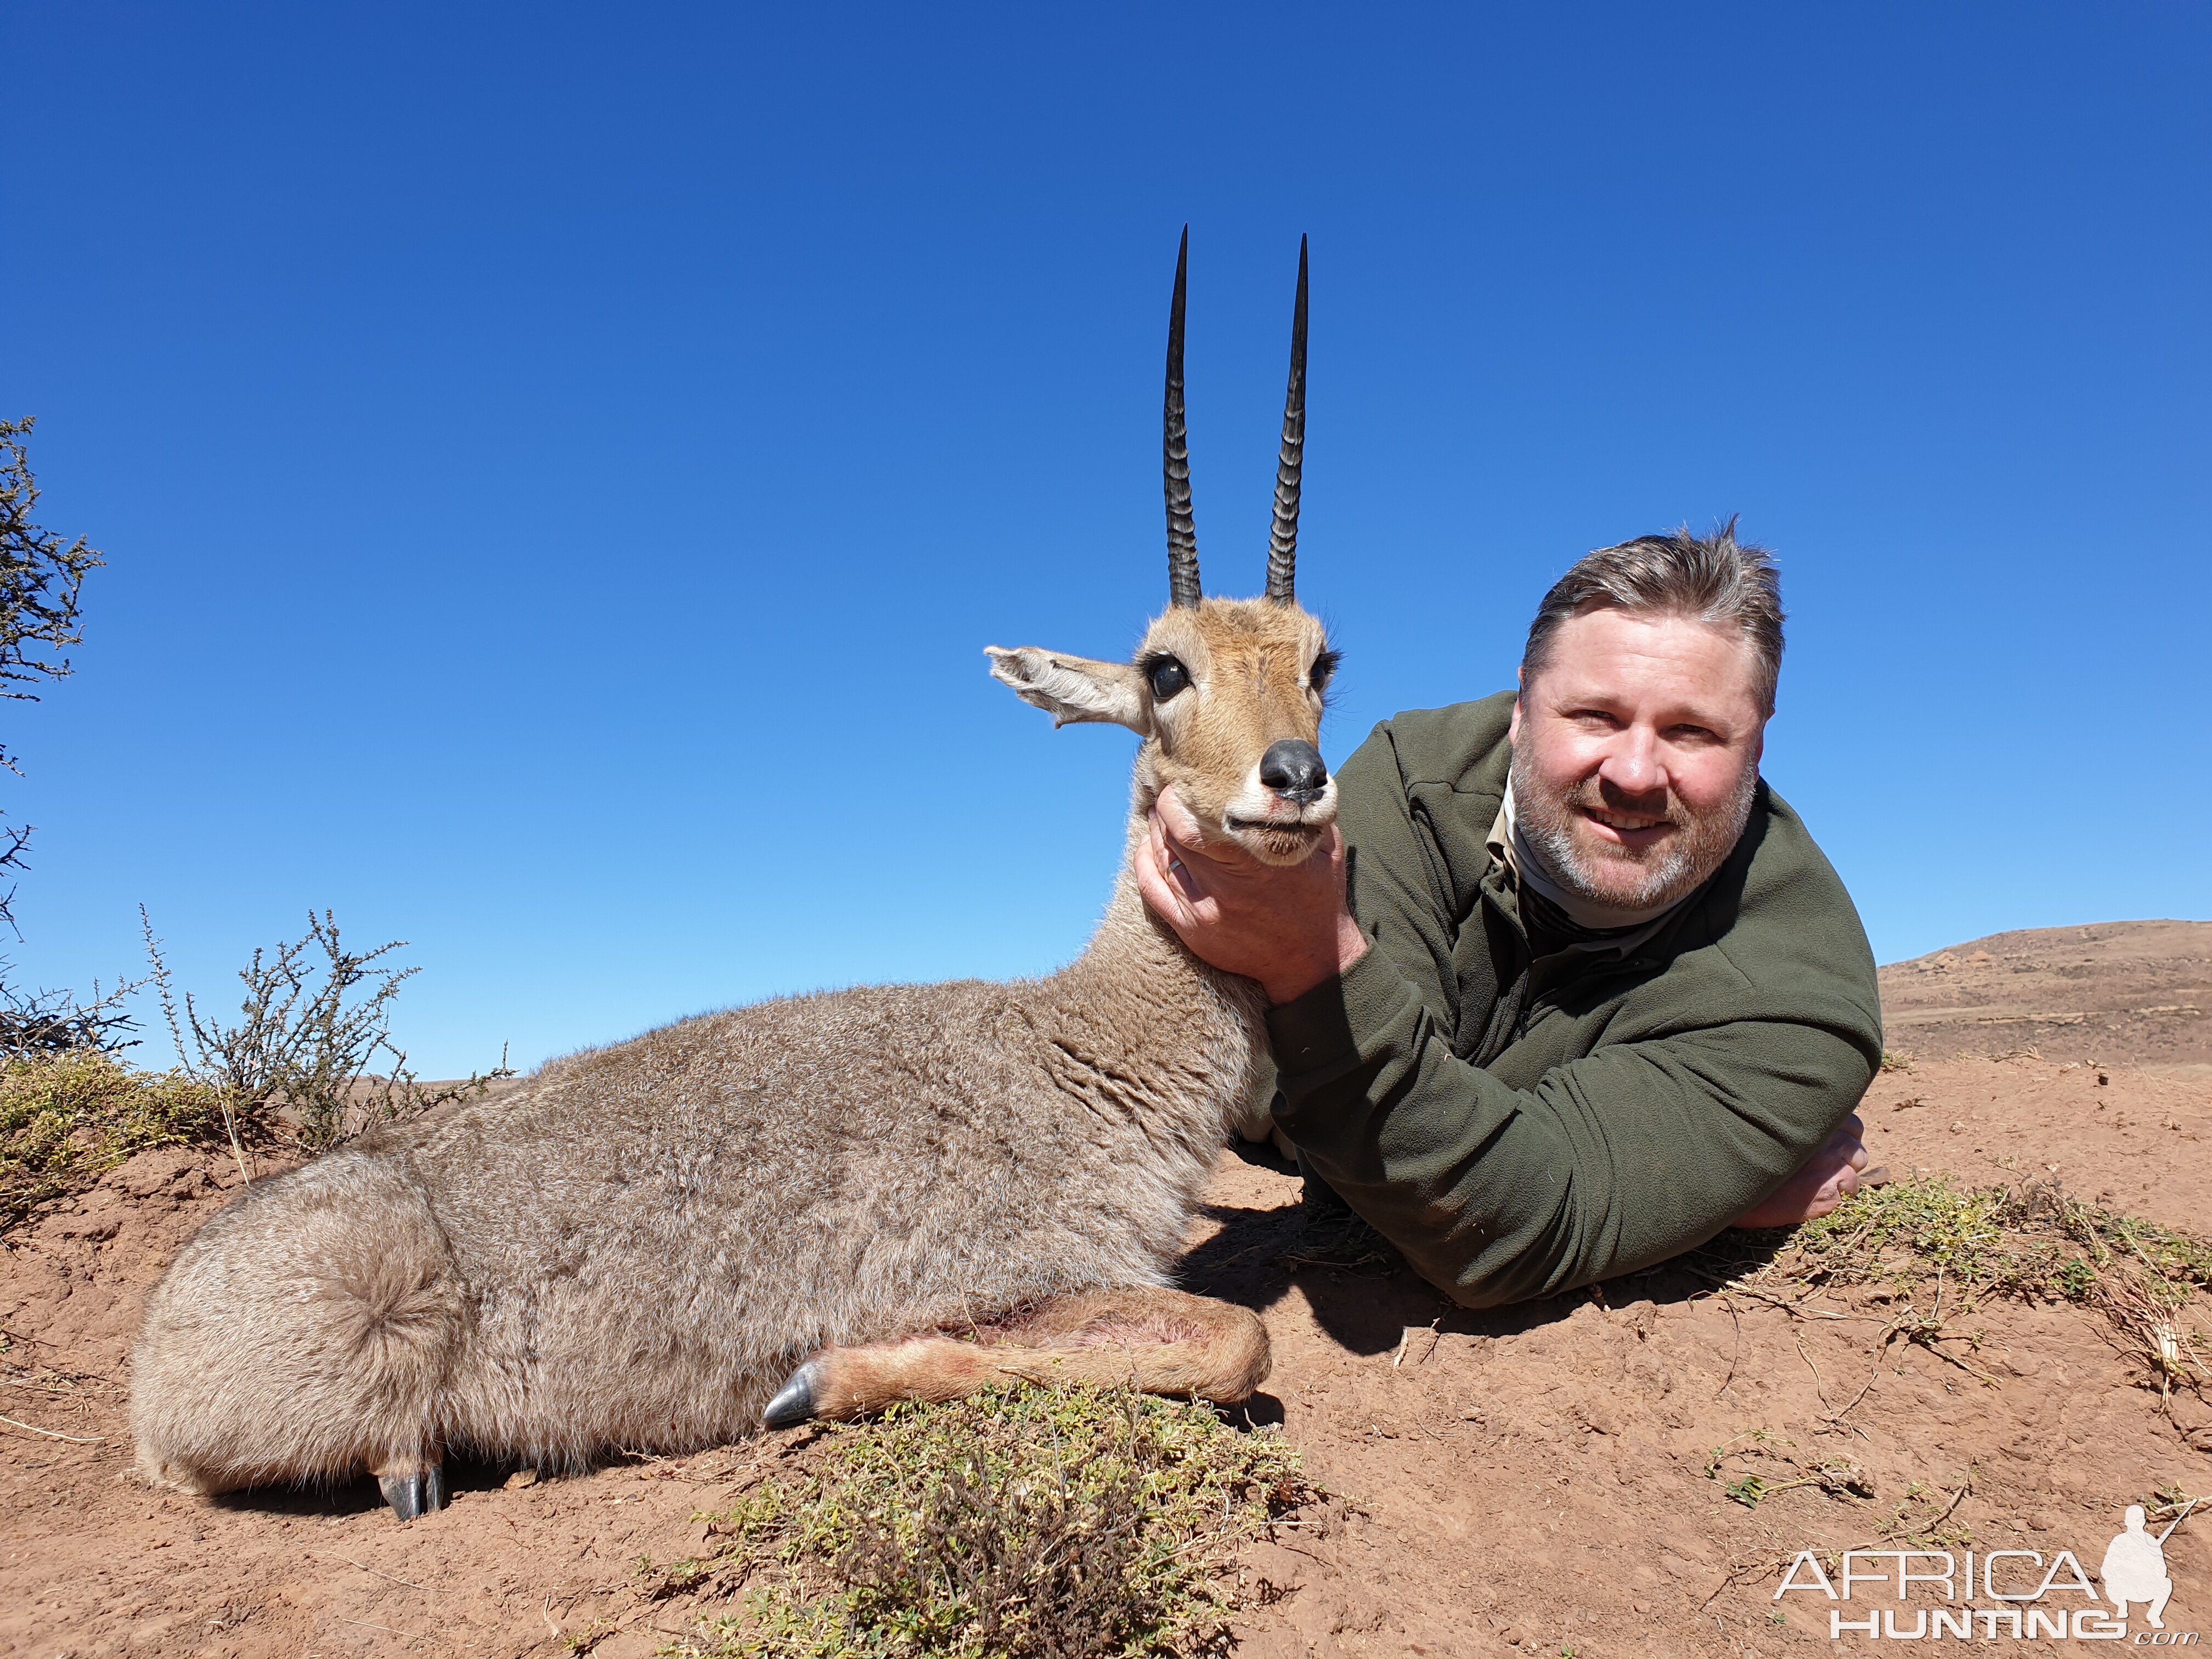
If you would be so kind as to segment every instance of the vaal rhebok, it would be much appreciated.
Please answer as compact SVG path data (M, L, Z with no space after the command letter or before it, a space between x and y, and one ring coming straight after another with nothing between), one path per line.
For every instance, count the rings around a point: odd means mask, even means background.
M572 1469L610 1447L684 1450L807 1418L962 1395L996 1379L1110 1382L1227 1401L1245 1397L1268 1372L1267 1338L1251 1311L1169 1288L1170 1267L1224 1133L1253 1118L1267 1069L1258 988L1199 963L1144 906L1127 863L1088 949L1064 970L1036 981L885 987L791 998L684 1020L623 1044L555 1060L510 1091L380 1129L252 1189L208 1222L153 1294L133 1352L132 1422L142 1475L195 1493L373 1472L403 1519L441 1504L449 1452ZM1334 653L1293 592L1304 408L1306 271L1303 248L1266 595L1252 601L1202 597L1192 518L1181 374L1188 235L1172 300L1164 415L1171 602L1127 663L992 647L991 673L1059 722L1109 721L1139 733L1127 830L1133 850L1158 792L1171 783L1207 836L1279 865L1304 859L1335 819L1335 787L1316 746Z

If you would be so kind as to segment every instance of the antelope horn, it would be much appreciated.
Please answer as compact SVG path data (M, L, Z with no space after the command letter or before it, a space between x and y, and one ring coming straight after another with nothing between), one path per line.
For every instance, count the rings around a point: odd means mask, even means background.
M1306 239L1302 235L1289 374L1267 562L1267 598L1278 604L1290 605L1295 600L1295 566L1305 417L1308 270Z
M1202 596L1193 516L1184 397L1183 356L1188 227L1184 227L1173 293L1166 362L1164 462L1170 596L1173 606L1196 608Z

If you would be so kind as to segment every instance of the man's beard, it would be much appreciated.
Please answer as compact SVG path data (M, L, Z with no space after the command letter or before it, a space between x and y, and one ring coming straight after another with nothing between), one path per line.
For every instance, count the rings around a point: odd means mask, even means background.
M1576 840L1577 823L1587 825L1580 808L1607 809L1599 780L1592 775L1560 797L1551 793L1522 750L1512 756L1511 774L1516 827L1540 857L1556 884L1587 902L1626 910L1649 910L1672 905L1708 880L1733 850L1745 830L1758 781L1758 768L1747 764L1731 799L1703 817L1691 813L1669 789L1662 816L1678 830L1659 848L1638 859L1621 851L1592 857Z

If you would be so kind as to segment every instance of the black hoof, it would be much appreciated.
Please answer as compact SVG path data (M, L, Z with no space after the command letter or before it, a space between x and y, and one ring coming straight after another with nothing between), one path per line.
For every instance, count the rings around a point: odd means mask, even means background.
M788 1428L807 1421L817 1413L812 1383L814 1367L811 1361L797 1369L770 1401L763 1414L763 1427L772 1430Z
M447 1498L441 1467L435 1467L416 1474L379 1476L380 1490L399 1521L410 1521L423 1514L446 1507Z

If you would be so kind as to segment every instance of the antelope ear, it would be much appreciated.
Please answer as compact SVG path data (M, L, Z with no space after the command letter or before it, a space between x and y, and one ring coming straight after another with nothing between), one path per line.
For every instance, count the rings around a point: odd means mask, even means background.
M1022 700L1052 714L1055 727L1074 722L1103 722L1121 725L1144 736L1152 735L1149 701L1140 671L1127 664L1081 659L1031 647L986 647L993 677L1012 689Z

